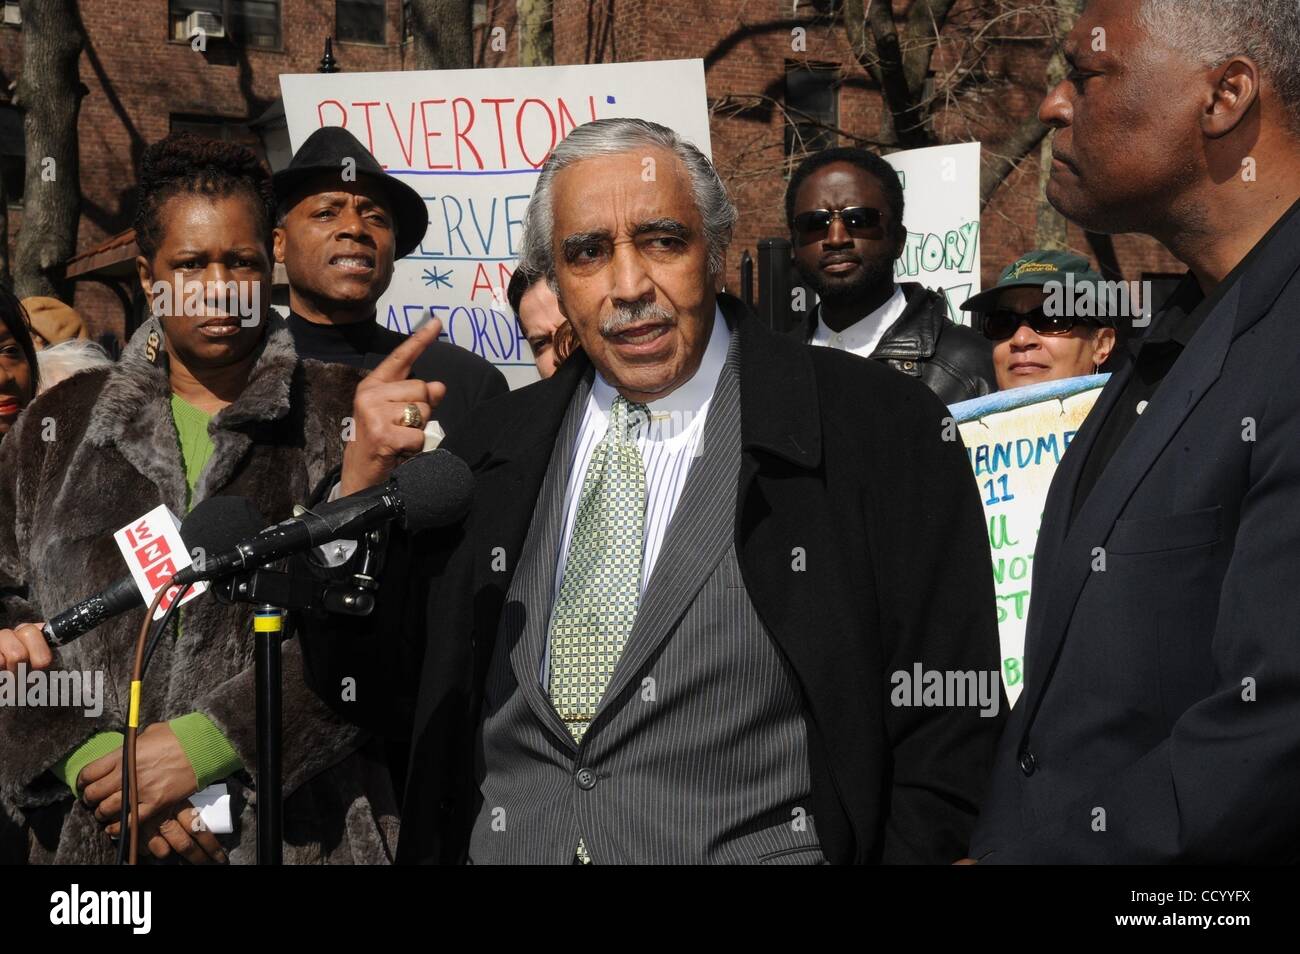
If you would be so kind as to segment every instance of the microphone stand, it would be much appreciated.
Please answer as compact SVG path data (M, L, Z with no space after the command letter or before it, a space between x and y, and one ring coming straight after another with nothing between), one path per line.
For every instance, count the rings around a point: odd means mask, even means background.
M385 533L383 527L364 534L351 561L358 564L345 580L320 581L297 573L260 568L240 572L210 583L213 595L221 601L254 604L257 771L257 865L283 865L282 723L283 713L283 677L282 656L285 610L324 610L363 617L373 610Z
M256 860L258 865L282 865L282 828L283 818L281 761L282 708L282 648L283 610L270 603L259 603L254 611L256 712L258 785L256 814L257 820Z

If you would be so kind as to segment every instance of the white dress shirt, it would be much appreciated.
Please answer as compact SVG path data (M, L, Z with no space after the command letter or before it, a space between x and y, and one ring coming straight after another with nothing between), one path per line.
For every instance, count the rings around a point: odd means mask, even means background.
M699 451L707 412L722 371L732 335L719 309L715 309L714 321L706 351L694 375L665 398L649 403L650 422L636 431L635 440L642 457L646 486L646 506L643 524L643 554L639 593L643 595L687 479L691 462ZM593 452L605 435L616 391L596 373L575 443L564 499L564 515L552 595L552 609L558 599L585 477ZM547 639L538 677L543 689L549 686L550 643Z
M706 351L694 376L663 399L649 403L650 425L636 430L636 443L641 453L646 481L646 506L644 522L643 557L640 590L644 591L701 440L707 411L722 370L732 335L720 310L716 310ZM575 443L565 495L564 514L553 594L558 597L586 471L595 448L605 435L616 391L596 373Z
M901 316L906 308L906 299L901 289L896 284L894 293L882 306L840 332L833 331L823 323L819 304L817 322L810 344L816 346L829 347L849 352L862 357L871 357L886 332Z

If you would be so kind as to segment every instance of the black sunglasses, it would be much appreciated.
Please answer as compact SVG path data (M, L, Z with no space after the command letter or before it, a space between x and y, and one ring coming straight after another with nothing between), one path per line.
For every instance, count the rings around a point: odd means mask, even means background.
M794 228L804 239L813 239L826 235L835 218L839 218L849 233L855 237L871 237L867 233L880 227L883 220L883 214L881 210L869 207L851 207L840 210L817 209L797 214L793 220Z
M986 313L983 318L981 329L985 337L994 342L1005 340L1014 336L1021 324L1027 323L1036 334L1044 336L1062 336L1068 334L1075 327L1086 322L1076 317L1061 315L1047 315L1042 306L1029 312L1021 313L1006 308Z

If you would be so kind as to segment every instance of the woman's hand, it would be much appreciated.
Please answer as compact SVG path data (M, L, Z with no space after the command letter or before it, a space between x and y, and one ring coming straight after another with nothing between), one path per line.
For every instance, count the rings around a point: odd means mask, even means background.
M172 729L165 723L153 723L139 733L136 749L139 815L141 823L157 815L161 816L197 791L197 781L192 765ZM108 826L109 835L115 834L122 804L122 753L119 749L86 765L78 776L78 787L86 804L93 809L96 819Z
M177 854L192 864L228 864L228 857L216 837L204 825L196 809L187 801L177 805L175 809L141 824L141 840L151 855L160 860Z
M52 652L44 636L43 623L24 623L13 629L0 629L0 669L15 673L20 663L25 663L29 670L44 670L51 665L53 658Z

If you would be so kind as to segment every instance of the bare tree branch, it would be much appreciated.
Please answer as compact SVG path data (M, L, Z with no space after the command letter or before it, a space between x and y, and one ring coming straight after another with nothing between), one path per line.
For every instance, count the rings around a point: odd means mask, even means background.
M1031 150L1037 147L1050 130L1040 121L1036 114L1025 118L1012 133L998 144L997 152L986 150L985 160L981 166L980 188L981 208L986 205L1001 184Z

